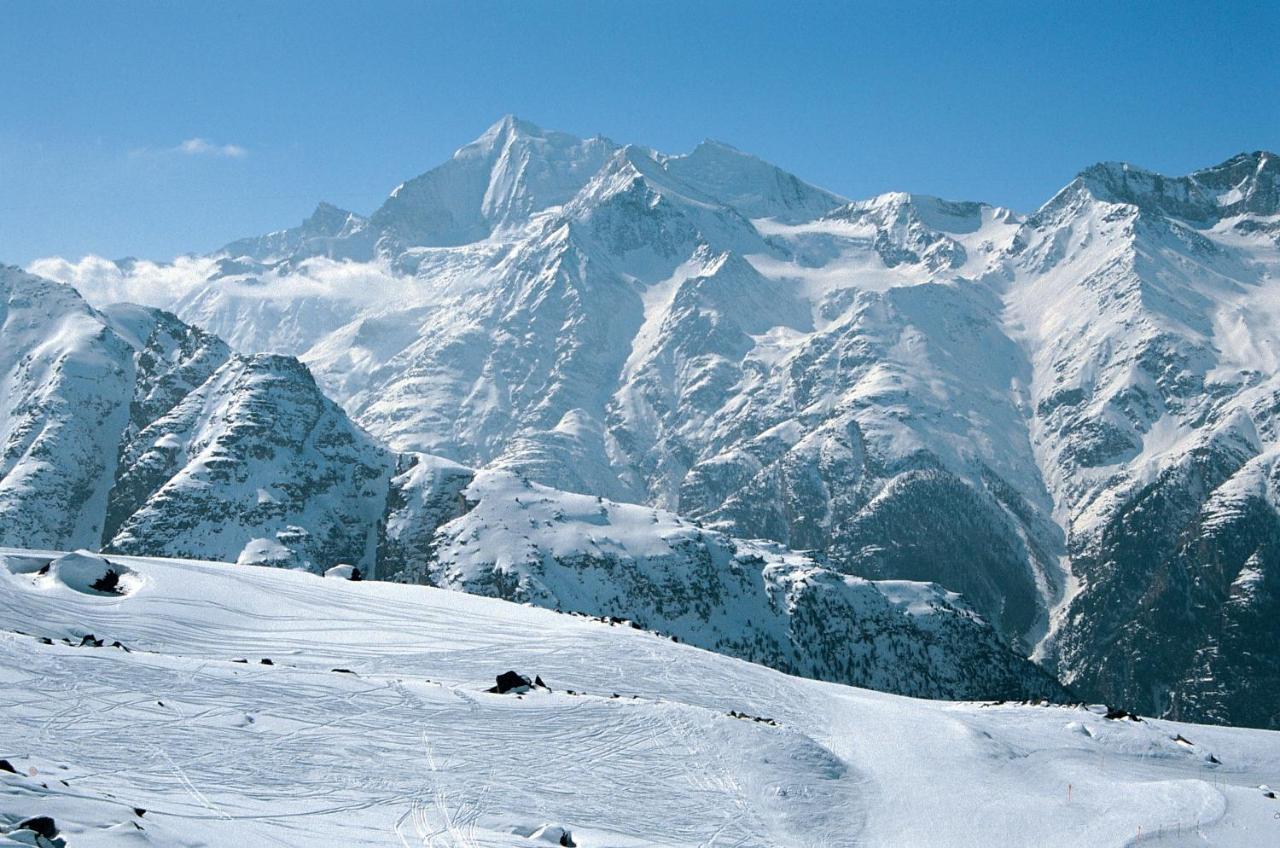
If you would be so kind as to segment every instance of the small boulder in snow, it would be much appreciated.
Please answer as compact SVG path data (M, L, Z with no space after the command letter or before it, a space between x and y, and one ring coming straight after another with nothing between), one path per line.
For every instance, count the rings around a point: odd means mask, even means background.
M83 594L105 596L128 596L141 585L141 578L131 569L92 552L81 550L54 559L38 574L41 579L54 581Z
M529 691L533 683L526 677L519 674L512 669L496 676L496 685L488 691L503 694L514 692L518 694Z
M330 578L338 578L356 581L362 580L363 576L361 570L356 566L345 564L339 564L330 568L325 572L324 576Z
M534 831L528 838L532 840L554 845L563 846L567 848L574 848L577 844L573 839L570 831L564 827L546 824Z
M57 839L59 831L53 818L46 816L35 816L20 821L15 830L27 830L47 840L52 841Z
M522 694L536 688L550 691L549 687L543 682L540 676L536 676L534 682L525 676L520 674L512 669L497 676L495 686L490 688L489 692L500 694L505 694L509 693Z

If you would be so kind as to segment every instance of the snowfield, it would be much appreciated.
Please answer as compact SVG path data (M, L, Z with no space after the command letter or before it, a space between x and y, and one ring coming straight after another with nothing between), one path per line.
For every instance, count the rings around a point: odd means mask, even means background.
M797 678L616 624L427 587L352 581L282 569L114 556L0 550L0 755L14 771L0 770L0 844L40 844L16 824L32 816L51 816L67 846L546 846L973 846L1268 845L1280 840L1280 804L1258 786L1280 784L1280 733L1106 717L1096 708L921 701ZM547 683L522 695L488 693L496 675L511 669Z

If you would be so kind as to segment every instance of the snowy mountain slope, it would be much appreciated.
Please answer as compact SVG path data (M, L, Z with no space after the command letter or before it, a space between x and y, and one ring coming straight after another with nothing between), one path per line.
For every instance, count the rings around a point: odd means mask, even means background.
M462 504L459 516L442 522L427 551L413 558L393 579L424 583L566 611L629 619L639 626L703 647L796 674L922 697L1048 697L1060 701L1067 693L1037 667L1015 655L958 597L929 584L866 580L840 575L808 557L768 542L735 540L656 509L556 491L504 471L482 471L470 479L461 478L457 468L437 462L419 464L446 496L436 502ZM415 529L415 522L397 522L394 512L387 535L400 541L399 527Z
M115 466L119 440L128 425L134 370L130 345L110 328L108 319L85 303L73 289L23 273L15 268L0 265L0 397L4 400L0 415L0 538L4 543L37 546L95 545L102 532L102 519Z
M385 508L391 459L319 391L304 365L284 356L233 357L170 411L144 428L125 446L113 498L106 549L121 552L149 552L191 557L234 556L241 563L284 565L322 571L339 562L353 563L371 575L376 567L377 526Z
M393 458L354 425L321 393L304 365L283 356L233 357L224 342L159 310L121 304L94 311L72 288L6 268L0 277L5 297L1 331L5 383L0 410L5 429L3 474L0 478L0 538L9 543L76 543L95 548L107 541L113 549L170 552L325 568L346 559L372 572Z
M1259 540L1252 550L1227 556L1202 529L1213 494L1273 449L1280 222L1275 154L1249 153L1185 177L1167 177L1115 162L1093 166L1027 219L993 206L899 193L849 203L716 142L681 156L569 137L506 118L444 165L409 183L351 240L376 239L370 262L334 262L335 246L262 262L238 247L203 261L219 270L194 273L178 313L222 333L239 348L297 353L355 421L396 450L435 453L473 467L511 470L558 488L666 508L739 537L765 536L794 548L817 548L833 568L859 576L935 581L962 594L1013 643L1048 660L1077 688L1145 709L1199 718L1256 712L1241 680L1192 683L1220 650L1259 651L1218 630L1237 619L1229 602L1256 560L1266 590L1268 499L1252 500L1238 537ZM1135 664L1121 647L1156 620L1162 623ZM1146 605L1149 591L1171 610L1194 610L1171 618Z
M1026 377L1025 359L1002 333L998 305L983 291L962 285L934 284L857 293L842 317L798 341L767 369L756 369L707 426L701 456L682 481L679 503L688 514L707 517L736 535L749 528L797 547L829 550L840 567L869 576L938 580L962 592L1015 638L1036 629L1041 601L1057 592L1048 563L1061 543L1048 517L1051 506L1039 487L1039 474L1012 386Z
M1258 615L1270 604L1277 511L1264 482L1277 439L1275 356L1280 334L1274 321L1280 246L1268 222L1280 215L1276 187L1280 166L1273 155L1258 152L1176 180L1116 164L1090 168L1029 221L1012 256L1010 310L1014 331L1033 352L1033 437L1067 534L1072 570L1081 587L1060 614L1058 629L1044 647L1070 681L1092 692L1174 714L1277 726L1280 718L1255 693L1276 690L1280 679L1267 655L1275 634Z
M559 827L581 848L731 844L749 846L1189 845L1256 846L1270 839L1278 802L1257 788L1280 780L1280 740L1274 733L1108 718L1082 708L926 702L804 680L626 628L459 593L373 582L353 583L282 570L120 557L109 562L136 581L127 595L99 596L72 588L93 566L84 558L58 561L37 575L50 556L7 551L0 574L0 677L13 697L0 700L0 752L17 773L0 773L0 828L34 815L51 815L70 845L214 845L234 843L542 847L560 842ZM508 668L539 675L551 687L518 697L484 691ZM103 647L72 647L87 634L104 641Z

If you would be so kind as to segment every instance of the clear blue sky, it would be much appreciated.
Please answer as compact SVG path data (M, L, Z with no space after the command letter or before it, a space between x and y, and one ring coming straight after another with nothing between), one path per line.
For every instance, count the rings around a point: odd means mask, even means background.
M1280 3L929 3L499 3L51 3L0 1L0 261L23 263L48 254L168 257L296 223L321 199L367 213L400 181L432 167L507 111L547 127L681 152L708 136L729 142L853 198L898 188L1032 209L1088 163L1119 158L1169 173L1184 173L1244 150L1280 148Z

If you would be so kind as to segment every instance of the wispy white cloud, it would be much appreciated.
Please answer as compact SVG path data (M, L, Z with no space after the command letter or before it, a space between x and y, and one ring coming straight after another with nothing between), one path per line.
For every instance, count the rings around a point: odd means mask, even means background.
M205 156L225 158L242 158L248 155L248 151L245 147L235 144L216 144L200 137L192 137L181 142L174 150L180 153L191 156Z
M131 302L171 309L177 299L208 279L216 270L216 261L205 257L182 256L169 263L160 263L143 260L121 265L102 257L90 255L76 261L55 257L37 259L28 266L29 272L75 287L92 305L99 306L120 302Z
M93 254L72 261L59 257L39 258L28 265L29 272L73 286L95 307L124 301L173 310L183 298L211 284L224 296L278 301L282 305L292 301L312 299L368 304L384 301L402 303L407 299L430 295L417 280L396 274L383 262L360 263L318 257L305 260L292 270L272 270L256 275L211 278L220 271L217 258L184 255L166 263L135 259L120 264Z

